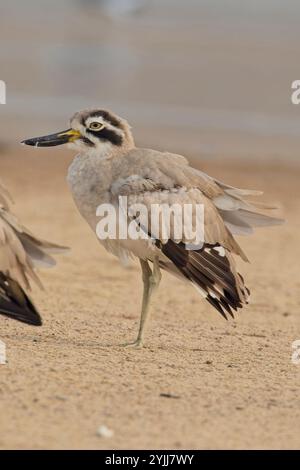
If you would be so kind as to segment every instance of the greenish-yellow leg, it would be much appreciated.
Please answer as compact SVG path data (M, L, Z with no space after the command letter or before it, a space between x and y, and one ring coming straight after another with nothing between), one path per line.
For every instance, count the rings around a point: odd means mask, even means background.
M127 343L123 346L130 347L141 347L143 343L143 335L147 317L149 312L150 300L152 295L155 291L160 283L161 277L158 258L155 258L153 262L153 270L151 271L150 267L147 261L141 260L140 261L144 286L142 304L141 314L140 321L139 330L137 338L133 343Z

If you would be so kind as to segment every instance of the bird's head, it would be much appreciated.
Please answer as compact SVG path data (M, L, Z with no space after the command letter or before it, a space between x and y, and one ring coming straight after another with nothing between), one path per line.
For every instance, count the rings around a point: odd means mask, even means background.
M134 145L134 143L130 127L126 121L110 111L98 109L86 110L75 113L70 121L70 129L53 134L24 140L22 143L28 145L42 147L47 147L65 144L74 149L81 152L95 152L100 155L106 155L118 150L131 149Z

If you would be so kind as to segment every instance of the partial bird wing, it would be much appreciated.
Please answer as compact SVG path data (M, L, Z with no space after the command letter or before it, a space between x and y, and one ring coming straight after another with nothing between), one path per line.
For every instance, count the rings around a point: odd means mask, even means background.
M240 256L247 262L246 256L243 252L224 223L221 216L218 212L212 201L205 196L198 188L188 188L156 189L136 192L136 183L135 181L134 191L127 190L127 198L128 214L131 219L135 219L139 225L145 229L154 238L159 240L163 243L171 239L175 242L181 242L190 246L205 243L212 245L218 244L230 251ZM124 185L120 190L120 194L124 195ZM160 217L156 217L156 214L161 210ZM169 210L174 208L174 214ZM145 207L145 213L141 208ZM128 181L125 183L128 188ZM142 184L147 185L148 181ZM164 208L169 209L164 212ZM197 208L201 209L197 213Z
M0 217L14 232L20 241L27 255L35 267L41 267L45 268L54 266L56 262L54 258L49 254L60 254L69 251L68 247L61 246L35 237L27 228L23 226L20 222L12 213L0 208Z
M259 213L255 204L244 201L243 196L256 195L256 191L238 189L228 186L189 166L187 161L181 156L144 149L135 149L122 159L123 169L111 188L113 198L126 195L128 208L141 204L146 207L149 215L153 204L180 205L190 204L194 208L200 204L204 209L203 247L193 249L193 240L183 237L179 238L173 235L176 223L171 221L171 235L166 237L162 227L167 223L162 219L161 226L154 228L148 215L148 221L140 214L128 213L129 217L137 223L155 242L156 246L167 259L161 261L161 266L175 274L179 273L194 284L201 293L222 315L226 317L226 310L229 314L247 302L249 292L241 275L237 272L232 254L237 254L247 261L246 256L234 238L233 233L250 233L253 226L270 225L283 222L282 221ZM196 219L192 217L192 224L194 229Z
M49 252L65 252L67 248L45 241L38 239L27 230L9 210L8 200L10 199L8 192L1 186L0 189L0 313L30 324L41 325L41 319L36 309L26 293L25 289L30 290L30 279L42 288L41 282L34 269L39 266L46 267L53 266L56 262L49 254Z
M236 188L225 184L217 180L213 181L222 189L223 193L218 196L213 198L214 203L226 225L232 234L241 235L245 235L253 233L255 227L261 227L277 225L281 225L284 221L283 219L271 216L267 213L263 213L260 211L268 211L278 209L277 205L271 205L266 203L244 199L245 197L258 196L264 193L261 191Z
M0 271L4 273L17 282L25 288L29 289L30 287L29 279L34 280L41 288L41 284L38 277L34 271L34 267L32 259L27 253L19 237L19 232L7 221L10 217L4 209L0 209Z
M131 191L128 179L121 187L119 180L119 204L123 203L120 194L127 196L127 215L131 223L135 223L154 243L158 252L161 267L175 275L179 275L192 283L203 296L226 318L226 312L233 316L232 310L242 307L242 304L247 302L248 291L244 284L242 277L237 273L234 260L230 253L238 254L248 260L225 225L214 204L197 188L190 188L156 189L153 181L153 190L143 190L136 192L139 182L141 188L149 186L149 181L138 180L137 174ZM152 218L154 205L167 208L178 207L183 209L174 218L170 212L162 212L158 222ZM204 208L204 220L202 210L198 221L195 209L198 205ZM196 235L199 224L204 222L201 229L203 235L199 240ZM188 205L192 209L186 217L185 209ZM180 221L182 223L181 230L177 230ZM190 222L191 227L187 227Z
M190 166L185 158L181 156L166 152L160 152L148 149L134 149L125 158L128 164L124 166L125 170L123 178L128 178L135 172L141 177L148 181L148 185L150 184L155 185L157 189L188 188L198 188L213 204L222 218L224 223L232 234L249 234L253 232L253 228L264 226L278 225L284 222L282 219L271 216L267 213L262 213L262 211L269 211L277 207L259 202L249 201L244 198L251 196L257 196L263 193L261 191L246 189L235 188L209 176L203 172Z

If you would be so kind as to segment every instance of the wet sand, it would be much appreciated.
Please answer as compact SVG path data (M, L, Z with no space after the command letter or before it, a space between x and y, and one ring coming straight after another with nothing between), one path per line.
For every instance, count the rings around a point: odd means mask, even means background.
M299 167L282 167L277 163L204 160L200 165L203 170L231 184L265 190L265 201L280 201L288 222L285 226L259 230L254 237L239 239L251 261L248 265L241 263L240 268L252 293L251 302L234 320L226 322L206 303L200 299L196 291L165 274L160 289L154 301L143 350L120 349L119 344L134 337L137 331L142 288L138 264L126 270L99 245L95 236L77 213L65 182L65 172L71 157L71 153L23 149L1 154L1 178L9 188L16 202L15 211L33 232L71 247L72 252L59 258L57 268L40 272L46 291L34 290L32 296L43 314L44 324L42 328L31 327L0 317L0 339L6 342L8 364L0 366L0 448L5 449L56 449L201 448L211 449L268 448L300 448L300 366L291 363L291 343L300 337L300 271L299 218L300 202L298 182ZM97 437L97 428L102 424L115 431L112 438Z

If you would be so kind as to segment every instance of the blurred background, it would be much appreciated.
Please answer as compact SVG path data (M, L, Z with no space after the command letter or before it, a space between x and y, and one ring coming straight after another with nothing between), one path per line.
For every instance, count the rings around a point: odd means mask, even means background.
M0 448L196 449L268 448L299 449L300 423L299 368L291 363L291 343L299 338L300 324L300 201L299 184L300 106L291 103L291 83L300 78L300 1L294 0L0 0L0 79L7 83L7 105L0 104L0 179L9 189L15 201L13 212L38 236L71 247L70 255L60 256L56 269L40 272L46 291L33 290L33 298L44 319L43 329L33 330L16 322L0 320L0 336L7 346L8 364L1 369L0 400ZM182 153L209 175L237 187L264 190L263 200L281 206L278 214L288 220L283 226L257 230L255 236L240 238L239 242L252 263L239 266L252 293L250 304L235 322L224 323L200 297L196 291L166 275L153 306L151 325L147 333L147 347L139 353L117 347L136 334L142 287L137 263L124 272L119 262L101 248L94 233L82 220L72 200L64 177L74 153L64 147L36 149L18 144L25 138L66 129L70 115L83 107L108 107L130 121L138 145ZM115 432L110 440L99 438L97 430L102 424Z
M297 160L300 141L300 106L291 104L291 82L300 78L299 54L300 50L300 3L296 0L188 0L184 2L177 0L29 0L25 2L11 0L0 4L0 78L7 83L7 105L0 105L0 142L2 149L15 144L23 138L64 128L69 117L78 109L92 106L110 108L129 120L139 145L182 152L193 157L222 157Z

